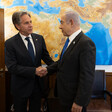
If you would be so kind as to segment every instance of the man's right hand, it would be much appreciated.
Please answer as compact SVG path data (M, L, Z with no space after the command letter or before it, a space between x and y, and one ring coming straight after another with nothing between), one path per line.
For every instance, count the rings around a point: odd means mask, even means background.
M47 68L40 66L37 68L36 69L36 75L41 77L45 76L48 72L47 73Z

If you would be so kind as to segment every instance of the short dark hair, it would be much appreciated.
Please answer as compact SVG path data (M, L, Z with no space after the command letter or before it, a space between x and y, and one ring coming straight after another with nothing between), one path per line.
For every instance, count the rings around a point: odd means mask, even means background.
M16 29L18 30L16 26L16 24L20 25L21 21L21 17L24 15L28 15L30 18L31 16L28 12L24 11L17 11L19 12L14 12L12 16L12 21Z

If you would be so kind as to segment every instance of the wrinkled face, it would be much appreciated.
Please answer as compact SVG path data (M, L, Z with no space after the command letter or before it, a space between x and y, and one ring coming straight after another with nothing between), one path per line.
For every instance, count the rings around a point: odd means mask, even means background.
M70 35L71 29L71 23L66 21L66 19L65 15L61 17L60 26L59 28L61 29L64 36L70 36L71 34Z
M32 33L33 29L33 27L31 19L28 15L24 15L21 17L21 21L19 25L16 24L16 26L18 29L20 33L26 36L27 36Z

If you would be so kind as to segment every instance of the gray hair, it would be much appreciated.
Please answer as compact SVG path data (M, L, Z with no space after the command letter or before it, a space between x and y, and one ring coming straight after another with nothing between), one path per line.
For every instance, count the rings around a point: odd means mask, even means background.
M19 12L14 12L12 16L12 21L16 29L18 30L16 26L16 24L20 25L21 21L21 17L24 15L28 15L30 18L31 16L28 12L24 11L17 11Z
M80 21L79 14L73 11L67 11L66 13L65 11L66 22L68 22L72 19L76 25L80 26Z

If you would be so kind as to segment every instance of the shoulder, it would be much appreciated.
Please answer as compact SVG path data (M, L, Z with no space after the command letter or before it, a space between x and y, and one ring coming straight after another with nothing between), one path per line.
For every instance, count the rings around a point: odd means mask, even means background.
M81 35L80 42L81 46L84 46L84 48L90 46L94 46L95 48L95 44L91 38L87 36L82 32L82 37Z
M34 40L38 40L40 43L43 42L44 42L44 40L43 36L35 33L32 33L31 35Z
M83 42L88 42L86 41L93 42L91 38L86 35L82 32L81 31L81 36L80 40Z
M31 36L35 38L43 38L43 36L35 33L32 33Z
M5 44L13 44L15 40L16 40L19 35L20 34L18 34L14 35L14 36L10 38L5 41Z

